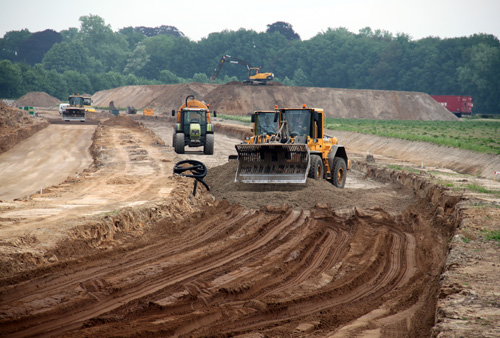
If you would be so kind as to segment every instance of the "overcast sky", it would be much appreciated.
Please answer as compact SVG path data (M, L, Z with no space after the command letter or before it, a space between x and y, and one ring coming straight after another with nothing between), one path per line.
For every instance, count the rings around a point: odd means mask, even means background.
M492 34L500 38L500 0L302 0L253 0L249 1L173 0L86 0L82 1L52 0L0 0L0 38L8 31L25 29L34 32L52 29L58 32L72 27L80 28L80 16L99 15L115 32L124 27L137 26L157 27L163 25L174 26L192 40L197 41L211 33L226 30L237 30L241 28L264 33L268 25L280 20L291 24L295 32L299 34L302 40L307 40L329 28L343 27L354 33L365 27L384 30L394 34L405 33L415 40L430 36L444 38L468 36L478 33Z

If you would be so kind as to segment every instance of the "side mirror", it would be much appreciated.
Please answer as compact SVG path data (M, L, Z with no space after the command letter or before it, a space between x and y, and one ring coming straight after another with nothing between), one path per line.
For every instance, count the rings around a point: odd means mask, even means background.
M172 110L172 116L175 116L175 110Z
M251 117L251 122L254 123L255 121L255 114L252 114Z
M213 114L214 115L212 116L217 117L217 113L214 109Z

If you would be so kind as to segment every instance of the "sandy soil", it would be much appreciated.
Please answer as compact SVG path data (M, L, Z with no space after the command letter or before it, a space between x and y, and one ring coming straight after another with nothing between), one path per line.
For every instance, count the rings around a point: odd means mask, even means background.
M9 151L0 154L0 196L0 200L9 200L26 197L45 188L62 183L68 175L76 175L91 165L92 159L88 151L91 144L95 126L87 125L51 125L32 136L29 140L25 140Z
M307 184L294 187L269 186L255 187L233 184L236 162L227 159L240 139L216 133L215 156L204 155L195 149L179 157L170 146L172 127L169 118L145 119L137 116L144 126L122 116L101 121L93 135L91 149L92 165L81 173L26 199L0 202L0 334L5 337L44 336L77 337L166 337L232 336L237 337L419 337L498 336L499 291L494 282L500 278L497 242L485 240L485 232L498 228L500 217L497 201L446 189L432 182L438 172L389 170L382 164L394 162L419 167L408 158L398 160L374 153L376 163L366 163L364 152L352 153L355 162L344 189L336 189L330 183L308 180ZM210 168L206 179L211 192L199 186L197 196L192 196L193 180L172 175L174 163L185 158L201 160ZM239 135L240 127L225 127L228 134ZM46 151L43 143L38 143L40 158ZM443 177L457 177L447 172L440 166Z

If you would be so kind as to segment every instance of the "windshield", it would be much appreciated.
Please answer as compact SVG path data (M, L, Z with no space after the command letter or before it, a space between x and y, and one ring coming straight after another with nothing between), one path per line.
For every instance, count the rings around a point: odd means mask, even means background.
M205 124L205 117L206 111L204 110L200 110L202 111L185 111L184 114L184 123L190 124L191 123L196 123Z
M256 114L257 122L257 133L258 135L265 134L271 135L272 134L276 134L278 130L278 121L274 122L275 117L275 113L274 112L272 113L264 113Z
M81 97L70 97L69 100L69 104L72 106L83 106L83 98Z
M287 110L283 112L284 117L282 118L286 121L288 126L288 130L291 136L302 135L310 135L311 117L311 112L308 110Z

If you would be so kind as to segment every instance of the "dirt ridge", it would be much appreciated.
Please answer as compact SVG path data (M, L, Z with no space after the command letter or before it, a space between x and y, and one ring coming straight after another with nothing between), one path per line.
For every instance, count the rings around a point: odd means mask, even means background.
M182 104L181 100L189 95L194 95L210 104L212 109L217 111L221 114L236 115L246 115L256 110L272 110L276 104L285 107L300 107L304 104L310 107L324 108L327 117L411 120L457 120L454 115L425 93L396 91L345 89L310 87L268 86L253 86L231 83L225 85L190 83L188 84L121 87L97 92L92 96L95 106L108 106L110 101L114 101L115 105L123 107L131 105L138 109L149 108L155 109L158 114L169 114L172 109L176 109Z

